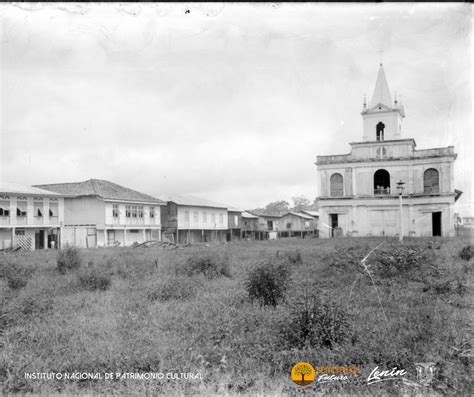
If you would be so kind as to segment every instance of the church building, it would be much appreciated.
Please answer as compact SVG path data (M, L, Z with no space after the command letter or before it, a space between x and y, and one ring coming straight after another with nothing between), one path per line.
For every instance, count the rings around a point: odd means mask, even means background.
M416 150L416 144L413 138L402 138L402 126L405 115L404 107L395 96L393 102L382 63L380 65L374 91L370 105L364 101L362 113L363 123L362 141L350 143L351 150L350 154L317 156L319 199L319 237L354 236L398 236L401 229L404 236L416 237L425 236L454 236L454 218L453 205L461 193L453 188L453 163L457 156L453 146L420 150ZM400 213L400 202L399 191L401 195L402 208Z

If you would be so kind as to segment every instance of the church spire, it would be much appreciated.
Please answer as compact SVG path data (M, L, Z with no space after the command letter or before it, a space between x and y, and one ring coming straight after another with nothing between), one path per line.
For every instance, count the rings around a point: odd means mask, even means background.
M392 102L390 92L387 81L384 71L382 63L380 63L380 66L373 95L372 97L371 106L375 106L379 104L383 104L389 107L392 107Z

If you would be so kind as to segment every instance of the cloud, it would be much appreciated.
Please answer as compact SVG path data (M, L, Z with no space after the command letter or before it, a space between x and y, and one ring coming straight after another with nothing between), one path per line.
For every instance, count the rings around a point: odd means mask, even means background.
M157 195L161 192L192 193L247 208L300 194L313 198L316 194L316 155L348 153L349 143L362 139L361 107L364 92L370 99L377 72L380 46L390 88L400 93L407 113L402 136L415 138L420 149L455 144L459 155L456 166L456 187L471 192L472 175L469 162L472 157L470 57L470 6L464 5L378 4L330 5L326 4L134 4L92 4L82 7L45 4L33 10L2 4L1 71L1 104L0 177L28 184L74 181L95 177L107 179Z

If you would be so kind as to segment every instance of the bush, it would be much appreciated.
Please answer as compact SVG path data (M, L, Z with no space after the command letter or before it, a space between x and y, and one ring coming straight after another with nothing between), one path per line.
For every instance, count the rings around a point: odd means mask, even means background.
M471 259L472 255L472 251L473 251L472 247L468 245L468 246L463 247L460 253L460 257L465 260L468 261Z
M188 276L192 276L201 274L210 279L221 277L221 276L230 277L230 274L228 258L220 255L209 253L201 253L187 258L183 265L176 267L176 275L184 274Z
M30 276L33 271L33 269L20 265L14 262L9 262L1 265L0 272L0 276L5 278L9 287L14 290L24 288L27 284Z
M286 292L290 282L290 273L287 265L283 263L275 264L269 262L265 262L248 272L245 282L245 288L251 301L257 301L262 305L276 306L285 299Z
M103 291L107 290L110 286L111 282L110 276L101 273L96 269L89 269L79 275L78 280L80 287L90 291L99 290Z
M81 259L78 250L74 247L69 247L59 251L57 257L57 268L60 274L64 274L71 270L75 270L81 267Z
M156 283L151 286L151 290L148 294L148 299L151 301L185 300L194 297L196 294L196 284L190 280L186 278L182 277L171 277L173 278L164 279L160 280Z
M317 347L324 347L333 348L335 344L339 344L343 343L349 339L352 333L351 325L349 321L349 316L344 307L331 300L323 302L317 296L306 296L293 300L290 315L290 322L284 325L282 334L287 344L291 347L297 347L302 349L306 346Z
M288 253L287 258L288 256L288 260L291 264L296 265L300 264L304 261L302 261L302 257L300 252L298 248L295 252L292 252Z

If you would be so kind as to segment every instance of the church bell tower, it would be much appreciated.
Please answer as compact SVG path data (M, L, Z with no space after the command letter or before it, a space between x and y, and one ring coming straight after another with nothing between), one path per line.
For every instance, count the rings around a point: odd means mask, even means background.
M382 63L380 63L379 69L374 91L372 97L371 103L367 104L366 98L364 96L363 110L361 114L363 118L363 141L381 141L401 139L401 134L402 122L405 115L403 105L397 100L396 95L393 103Z

